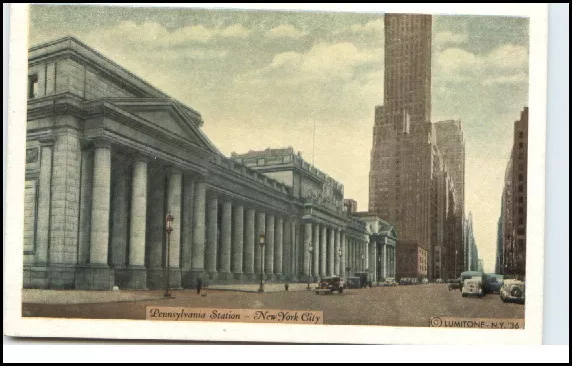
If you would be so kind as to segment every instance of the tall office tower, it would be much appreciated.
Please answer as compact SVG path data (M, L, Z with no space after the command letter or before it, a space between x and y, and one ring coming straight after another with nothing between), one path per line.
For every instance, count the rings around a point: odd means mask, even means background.
M385 14L385 54L384 105L376 107L370 170L369 211L394 224L401 239L419 241L422 245L429 246L431 237L431 205L432 155L434 140L430 121L431 107L431 39L432 17L428 15L400 14Z

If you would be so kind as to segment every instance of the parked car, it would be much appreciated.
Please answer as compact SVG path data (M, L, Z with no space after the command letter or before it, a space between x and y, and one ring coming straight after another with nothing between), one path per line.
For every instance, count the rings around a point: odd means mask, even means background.
M453 279L448 281L448 289L449 291L458 290L462 291L462 287L463 287L461 282L460 279Z
M356 277L349 277L346 279L345 288L349 289L354 288L360 288L361 286L360 282L360 278Z
M483 281L483 289L485 294L492 293L500 293L500 290L502 286L504 280L503 275L497 274L485 274Z
M421 282L423 284L428 284L429 282L428 278L423 278Z
M472 277L474 278L466 279L464 280L463 285L461 292L463 297L472 296L477 296L481 298L485 295L484 294L482 283L482 278L480 277Z
M444 282L443 279L439 278L434 281L439 284L442 284Z
M397 283L394 278L386 278L382 283L381 285L384 286L397 286Z
M324 293L331 294L334 292L343 293L343 282L341 278L337 276L330 277L323 277L316 288L316 294Z
M504 280L503 284L500 290L500 297L503 302L513 301L518 302L525 303L525 283L521 281L517 280Z

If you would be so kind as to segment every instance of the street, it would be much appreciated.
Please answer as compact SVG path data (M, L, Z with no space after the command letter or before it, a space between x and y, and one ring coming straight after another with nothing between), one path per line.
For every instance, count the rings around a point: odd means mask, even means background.
M462 298L460 291L448 291L446 283L389 287L378 287L346 290L342 294L316 295L314 291L297 291L266 293L256 293L209 290L206 296L200 296L191 290L173 291L174 299L161 299L162 291L144 291L146 299L135 301L71 304L23 303L23 316L38 317L55 317L101 319L145 319L145 310L147 306L165 306L199 308L213 308L305 310L323 311L324 324L349 325L423 326L428 326L430 317L497 318L524 318L524 306L520 304L502 302L497 294L491 294L481 298Z

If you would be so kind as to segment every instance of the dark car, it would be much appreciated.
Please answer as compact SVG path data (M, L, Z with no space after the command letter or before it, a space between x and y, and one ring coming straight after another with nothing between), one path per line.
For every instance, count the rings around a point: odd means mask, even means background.
M460 279L453 279L448 281L448 289L449 291L456 290L462 291L463 284L462 283Z
M333 276L331 277L326 277L321 280L316 288L316 294L323 293L330 294L334 292L343 293L343 282L340 277Z
M486 274L484 278L483 285L483 289L485 293L495 294L496 293L500 293L501 287L502 287L504 278L503 275L497 274Z
M361 287L360 278L358 277L348 277L346 280L346 285L345 283L346 288L359 288Z

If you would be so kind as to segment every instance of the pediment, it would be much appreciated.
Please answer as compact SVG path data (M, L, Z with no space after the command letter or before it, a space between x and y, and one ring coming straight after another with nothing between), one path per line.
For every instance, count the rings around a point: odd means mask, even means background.
M113 104L144 120L147 124L151 125L159 131L182 139L196 146L218 153L218 150L200 129L202 122L199 115L196 116L192 115L178 106L176 102L169 100L164 101L150 100L113 100Z

